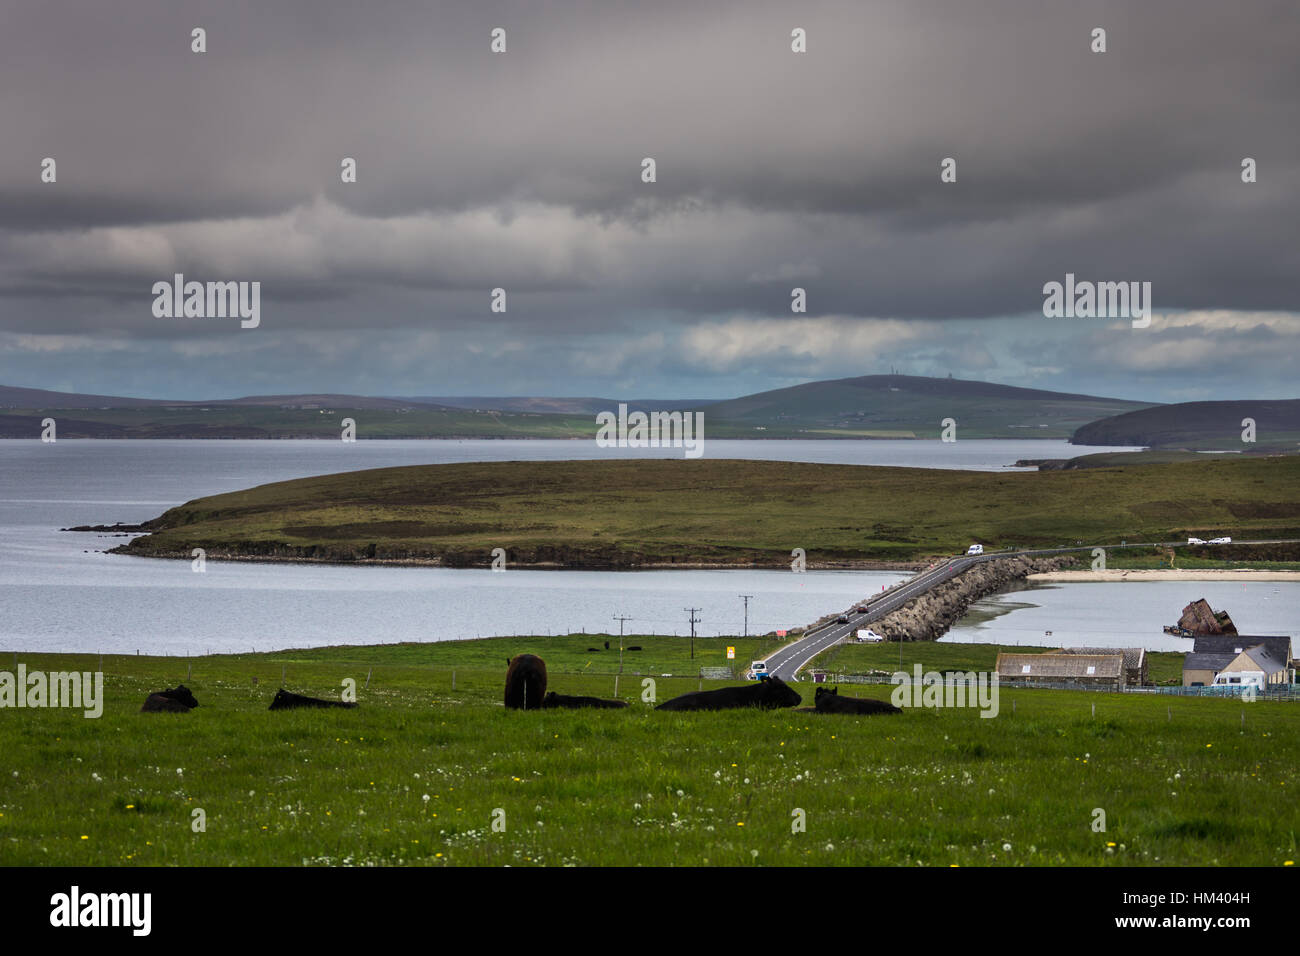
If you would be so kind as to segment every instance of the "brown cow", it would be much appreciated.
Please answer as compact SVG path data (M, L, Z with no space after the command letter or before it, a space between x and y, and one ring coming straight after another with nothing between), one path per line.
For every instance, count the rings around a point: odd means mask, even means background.
M547 677L545 663L541 658L531 654L520 654L510 661L506 679L504 701L506 708L529 710L540 709L546 693Z

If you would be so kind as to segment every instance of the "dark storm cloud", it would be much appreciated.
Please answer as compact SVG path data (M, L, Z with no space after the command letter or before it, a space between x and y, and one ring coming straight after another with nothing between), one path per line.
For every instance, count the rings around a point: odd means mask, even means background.
M1300 132L1295 121L1300 75L1300 14L1291 0L1041 4L1035 0L791 4L773 2L521 3L335 2L216 3L143 1L114 4L8 2L0 46L0 329L16 335L122 336L167 341L217 333L151 317L149 285L171 277L262 280L267 331L327 335L390 332L471 334L491 322L537 354L568 337L609 351L605 367L635 367L637 346L700 322L695 348L718 347L752 333L771 347L662 357L653 364L665 384L750 369L754 376L817 372L818 350L800 354L789 288L807 287L810 316L926 320L1036 314L1043 283L1065 277L1151 280L1157 310L1294 310L1300 290ZM912 360L997 377L999 332L982 342L946 340L922 321ZM820 341L881 356L887 342L818 326ZM1101 348L1042 362L1043 369L1114 360ZM509 289L510 319L487 313L488 289ZM359 183L339 182L341 157L359 160ZM489 29L507 29L508 53L488 53ZM42 157L58 159L58 184L38 181ZM1259 160L1259 183L1240 182L1242 157ZM208 53L190 53L189 30L207 28ZM957 159L958 183L939 183L939 161ZM790 53L790 30L807 29L809 53ZM1109 52L1090 53L1089 32L1105 27ZM640 182L642 157L657 159L658 182ZM1214 321L1179 336L1225 334ZM1009 357L1001 371L1043 375Z

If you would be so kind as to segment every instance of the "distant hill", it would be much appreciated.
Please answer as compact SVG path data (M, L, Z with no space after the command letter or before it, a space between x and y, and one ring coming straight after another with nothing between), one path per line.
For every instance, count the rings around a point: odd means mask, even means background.
M174 401L126 398L0 386L0 438L36 438L42 417L56 417L59 437L186 438L335 438L345 417L356 419L358 438L593 438L597 412L614 411L624 401L631 411L701 411L707 438L939 438L946 417L957 421L957 438L1064 438L1097 419L1152 406L1145 403L963 380L894 375L877 375L804 384L728 400L626 400L591 397L378 397L328 393L259 395L228 399Z
M109 409L133 408L250 406L284 408L313 408L326 407L356 409L395 409L415 407L447 407L429 401L326 393L249 396L231 399L191 400L161 400L62 392L0 385L0 408L47 409L78 409L82 408Z
M1210 401L1172 404L1128 412L1101 419L1079 427L1071 438L1072 443L1082 445L1116 445L1139 444L1155 448L1205 450L1239 450L1248 451L1285 446L1293 452L1300 441L1300 399L1282 400ZM1248 418L1255 420L1256 439L1254 448L1242 440L1243 420Z
M629 411L670 411L713 404L714 400L694 399L670 400L614 399L591 397L490 397L478 396L460 397L452 396L426 397L401 398L402 401L441 405L455 408L572 415L594 415L603 411L617 412L618 405L623 402L629 406Z
M42 409L47 408L124 408L155 407L174 403L158 400L127 398L89 394L71 393L0 385L0 408Z
M1018 387L967 380L898 375L876 375L809 383L714 403L705 407L707 425L715 436L723 424L738 432L767 431L770 437L939 437L942 419L953 418L957 423L957 437L1066 437L1086 423L1123 412L1150 407L1150 403Z

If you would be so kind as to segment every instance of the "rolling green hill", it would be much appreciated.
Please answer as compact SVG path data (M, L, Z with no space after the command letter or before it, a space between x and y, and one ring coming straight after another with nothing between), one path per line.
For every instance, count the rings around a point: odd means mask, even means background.
M767 433L765 437L940 437L944 418L956 420L958 438L1065 438L1086 422L1149 406L1144 403L963 380L896 375L876 375L804 384L715 403L704 407L706 426L716 438L731 433Z
M0 386L0 438L36 438L46 417L55 418L60 438L338 438L343 417L356 420L356 438L595 438L595 411L617 411L618 399L402 399L330 394L267 395L205 402L173 402L51 392ZM1066 438L1086 422L1149 406L1143 403L960 380L903 376L869 376L811 383L692 407L704 415L705 434L711 438L940 438L943 419L954 419L958 438ZM688 402L646 400L627 403L632 407L658 411L685 409Z
M1300 442L1300 399L1196 402L1173 404L1132 411L1095 421L1078 428L1071 439L1073 443L1083 445L1145 445L1154 448L1205 450L1236 450L1249 451L1270 448L1295 452ZM1243 441L1243 419L1254 419L1256 432L1254 444Z
M1300 538L1300 458L1234 458L1230 460L1047 472L992 473L734 460L676 460L513 462L475 463L377 469L294 480L190 501L146 524L151 533L121 548L124 553L188 558L193 547L204 547L210 556L295 560L424 562L456 566L488 566L493 548L504 548L510 565L616 568L685 565L789 567L793 548L804 548L809 563L848 565L865 560L910 561L963 550L973 540L995 548L1213 537Z

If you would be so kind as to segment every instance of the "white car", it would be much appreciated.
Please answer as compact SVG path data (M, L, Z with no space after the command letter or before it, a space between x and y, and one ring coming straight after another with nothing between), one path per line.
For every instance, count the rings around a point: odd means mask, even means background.
M1197 537L1189 537L1187 541L1187 545L1205 545L1206 541Z
M856 642L883 642L884 638L869 628L858 629L856 633Z
M968 555L982 555L984 551L982 544L972 544L968 549L966 553Z
M1232 541L1231 537L1225 537L1212 538L1208 543L1211 545L1230 544Z

